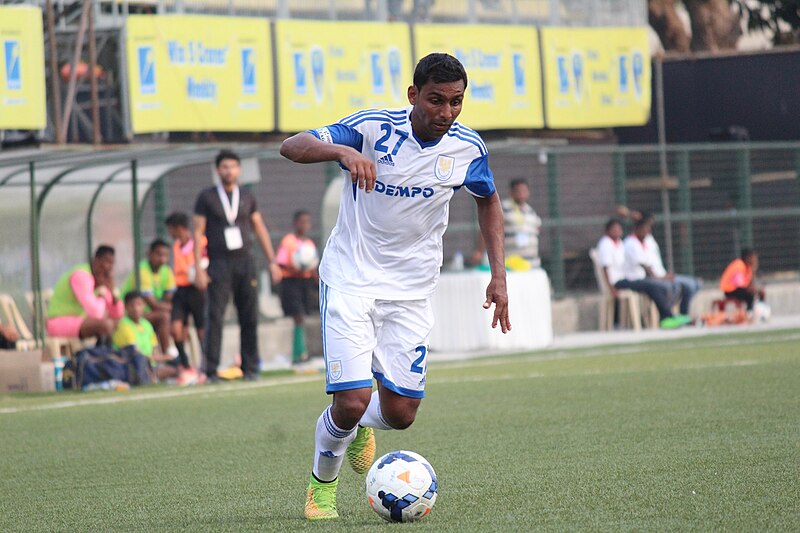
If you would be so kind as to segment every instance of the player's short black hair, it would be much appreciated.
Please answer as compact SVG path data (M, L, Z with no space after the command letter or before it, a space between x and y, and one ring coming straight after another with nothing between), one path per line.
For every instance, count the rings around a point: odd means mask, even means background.
M519 185L522 185L529 186L528 181L524 178L516 178L511 180L510 185L512 189Z
M310 215L310 212L304 209L300 209L300 210L295 211L293 215L293 222L297 222L302 216L306 215Z
M174 212L169 215L165 220L165 225L172 227L178 227L189 228L189 218L187 214L183 212Z
M605 230L607 231L613 226L617 224L621 226L622 226L622 222L620 219L616 218L610 218L607 222L605 226Z
M240 164L241 160L238 154L231 150L223 149L217 155L215 159L215 166L218 168L223 160L233 160Z
M124 296L124 305L127 305L132 301L138 298L144 299L144 296L142 292L135 290L133 290L129 292Z
M104 245L99 245L96 249L94 254L94 258L98 259L105 256L109 255L114 256L115 254L115 250L112 246L103 244Z
M168 248L169 248L169 244L164 240L160 238L157 238L151 242L149 247L149 251L152 252L157 248L162 246Z
M756 255L756 250L752 248L743 248L741 252L740 257L742 260L746 260L749 256Z
M642 211L639 219L635 221L634 226L635 228L639 228L647 224L654 222L655 218L653 214L648 212Z
M421 88L430 81L437 83L448 83L463 80L465 89L466 89L468 81L467 74L462 64L457 58L445 53L432 53L420 59L416 66L413 79L413 83L418 89Z

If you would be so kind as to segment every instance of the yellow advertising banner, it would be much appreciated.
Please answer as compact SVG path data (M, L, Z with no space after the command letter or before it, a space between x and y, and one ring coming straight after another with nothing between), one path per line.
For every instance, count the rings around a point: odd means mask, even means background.
M599 28L583 29L561 28L543 28L542 33L546 117L548 128L581 128L642 125L647 123L650 116L651 94L651 68L647 30L643 28Z
M299 131L333 123L347 115L364 108L389 108L407 106L407 88L411 83L413 72L408 24L399 23L338 22L287 20L278 20L275 27L278 70L279 126L280 131Z
M42 129L46 127L46 100L42 16L41 8L28 6L0 6L0 129Z
M274 129L273 71L269 22L265 19L192 15L157 16L137 15L127 17L127 66L132 128L134 133L166 131L269 131Z
M432 52L446 52L458 58L465 66L468 76L468 86L463 108L459 121L474 129L538 128L544 127L541 91L541 70L537 30L532 27L476 25L445 25L419 24L414 27L415 48L418 59Z

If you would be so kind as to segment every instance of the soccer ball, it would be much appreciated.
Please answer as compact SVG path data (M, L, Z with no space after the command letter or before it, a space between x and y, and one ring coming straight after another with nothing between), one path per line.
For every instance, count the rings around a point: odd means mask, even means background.
M299 246L293 256L293 263L302 271L309 271L315 268L319 261L317 250L315 245L310 242L305 242Z
M393 451L379 458L371 467L366 478L366 495L371 508L384 520L392 522L411 522L419 520L428 514L436 501L438 490L438 484L435 472L429 462L418 454L408 451Z

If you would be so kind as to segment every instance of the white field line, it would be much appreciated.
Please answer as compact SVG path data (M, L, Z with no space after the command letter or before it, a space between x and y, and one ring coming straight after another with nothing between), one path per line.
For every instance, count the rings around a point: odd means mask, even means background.
M589 350L580 349L560 350L552 352L534 353L524 356L499 356L482 359L453 362L441 361L436 363L436 368L447 369L456 369L495 366L534 361L547 361L585 358L612 355L621 355L657 351L661 351L661 347L640 344L634 345L621 345L597 348ZM691 343L670 344L662 349L677 350L685 349L722 348L729 346L758 345L764 344L765 339L754 339L724 338L720 337L713 342ZM770 343L800 341L800 333L792 333L768 339ZM800 345L797 350L800 354Z
M538 372L507 374L503 374L495 376L480 376L436 379L431 381L430 385L447 384L453 384L496 381L504 381L573 376L589 376L618 375L644 373L659 371L678 371L728 367L751 366L761 364L767 361L745 360L732 361L702 364L703 363L674 366L656 367L648 369L623 369L609 370L599 369L570 373L554 373L550 374Z
M105 396L97 398L86 398L27 406L0 408L0 415L24 412L50 410L96 405L100 405L197 395L211 395L225 393L240 393L245 390L280 386L318 381L321 376L292 377L253 383L210 386L199 386L187 388L148 392L119 396ZM526 362L532 362L582 358L642 352L647 348L641 345L602 348L586 351L565 350L543 355L534 354L521 357L508 357L502 356L486 360L471 360L458 363L436 362L435 366L442 370L459 369L505 365ZM430 383L455 383L504 379L532 379L546 376L539 373L509 375L505 377L447 378L436 379ZM701 347L722 347L736 345L747 345L762 344L764 340L750 339L721 339L717 342L704 342ZM716 366L735 366L743 364L759 364L755 361L745 362L740 361L680 367L659 367L665 369L687 369L708 368ZM779 342L800 340L800 334L792 333L771 338L769 342ZM588 375L592 374L638 372L643 370L609 372L591 372L564 375ZM694 344L669 345L669 349L694 348ZM558 374L547 374L553 376Z
M247 390L318 381L321 375L285 378L251 383L240 383L227 385L223 384L211 386L198 386L176 389L147 392L120 396L106 396L95 398L87 398L28 406L0 408L0 414L12 414L22 412L62 409L76 407L113 404L137 401L199 395L212 395L226 393L236 394Z

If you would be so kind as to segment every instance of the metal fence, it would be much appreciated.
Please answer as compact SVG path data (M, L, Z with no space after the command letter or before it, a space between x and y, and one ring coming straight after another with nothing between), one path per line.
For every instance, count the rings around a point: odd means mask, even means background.
M533 191L532 204L544 221L540 243L543 265L550 277L556 297L596 287L588 252L602 235L604 225L619 204L656 214L655 236L664 252L672 248L675 270L716 283L726 264L737 256L743 247L755 247L760 253L761 276L797 279L800 266L800 143L758 143L675 145L666 148L668 177L661 178L658 146L548 146L529 139L489 143L491 164L501 196L508 195L508 182L514 178L527 178ZM169 147L141 147L101 151L78 149L0 153L0 292L9 292L22 301L25 291L53 286L59 274L75 263L85 261L93 245L103 242L118 247L118 278L123 278L150 239L164 234L163 220L170 211L192 212L198 191L210 185L215 145ZM319 228L324 195L338 175L335 165L296 165L279 157L276 145L243 145L234 147L253 162L247 174L261 176L251 186L276 244L291 227L292 212L300 208L309 210ZM444 238L445 269L456 250L468 257L476 242L477 228L474 202L468 193L457 193L450 205L450 227ZM317 229L315 236L321 241L325 232Z
M238 16L264 16L278 18L298 18L332 20L355 20L459 23L526 24L561 26L641 26L647 23L646 4L640 0L92 0L101 23L118 24L126 14L141 13L165 14L172 13L188 14L193 13ZM80 17L79 2L67 0L52 0L57 12L68 15L62 20L65 25ZM24 4L44 6L46 0L0 0L0 4Z

